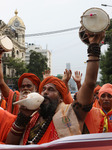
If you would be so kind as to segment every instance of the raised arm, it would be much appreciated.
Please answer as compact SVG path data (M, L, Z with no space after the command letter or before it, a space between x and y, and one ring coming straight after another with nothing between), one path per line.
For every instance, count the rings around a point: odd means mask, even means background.
M79 120L84 121L85 117L86 117L87 113L91 107L92 105L93 95L93 91L96 83L98 71L99 65L100 48L100 43L104 37L104 33L100 33L100 34L95 35L92 37L88 35L88 36L90 43L89 47L88 48L88 56L86 72L85 79L77 94L77 102L78 102L77 104L79 108L80 109L76 109L76 107L74 107L76 113Z
M64 74L62 80L65 84L68 90L69 93L69 88L68 83L72 75L72 71L70 70L65 69Z
M2 93L4 97L8 97L10 88L8 87L4 80L2 66L2 58L3 50L0 46L0 88Z

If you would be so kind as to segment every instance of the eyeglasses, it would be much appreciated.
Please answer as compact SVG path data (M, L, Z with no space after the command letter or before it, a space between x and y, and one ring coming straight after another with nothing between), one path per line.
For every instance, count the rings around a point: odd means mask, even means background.
M27 85L22 85L21 87L22 89L26 87L29 88L31 88L33 86L29 84L25 84Z

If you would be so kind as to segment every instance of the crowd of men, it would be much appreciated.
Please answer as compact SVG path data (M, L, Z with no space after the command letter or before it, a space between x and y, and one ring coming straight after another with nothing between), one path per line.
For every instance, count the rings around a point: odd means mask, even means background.
M71 70L65 70L64 75L62 81L56 77L49 75L41 81L35 74L29 73L25 73L21 75L18 81L18 85L19 91L12 91L7 85L4 80L2 69L2 60L0 63L0 88L5 101L7 104L7 106L0 109L0 143L3 144L25 145L28 144L40 144L50 142L54 140L68 136L83 134L92 133L96 133L111 132L112 130L112 85L108 83L104 84L102 87L98 85L96 88L96 84L99 66L99 58L101 53L101 49L100 44L106 33L103 32L96 35L92 36L88 34L89 43L87 51L88 58L85 78L83 83L81 86L81 76L80 72L75 72L75 77L72 77L76 83L78 88L78 92L74 96L74 100L70 94L68 86L68 82L72 75ZM12 104L16 101L20 101L30 93L37 92L44 97L44 101L43 101L38 109L34 110L30 110L26 107ZM1 47L0 60L1 60L3 51ZM31 101L32 104L32 98Z

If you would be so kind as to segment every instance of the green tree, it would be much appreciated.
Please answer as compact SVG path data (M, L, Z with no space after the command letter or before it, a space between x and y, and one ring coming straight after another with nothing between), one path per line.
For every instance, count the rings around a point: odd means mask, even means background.
M101 83L101 84L110 83L112 84L112 18L110 21L110 25L107 31L106 30L106 35L104 43L107 44L108 44L107 52L106 50L104 54L101 54L100 69L101 79L100 77Z
M18 58L9 57L8 60L9 63L7 65L8 67L15 70L17 72L15 73L17 77L26 72L28 72L28 70L26 66L26 64L23 60L22 62L22 59Z
M15 70L15 77L13 73L12 76L13 77L8 77L4 76L4 79L7 84L9 84L6 82L10 81L11 81L11 82L13 85L13 87L11 88L19 90L18 89L18 79L20 75L26 72L28 72L28 68L27 70L26 65L24 61L23 61L19 58L8 57L7 60L8 61L5 60L3 61L7 61L5 62L7 63L3 65L7 65L8 68L14 70Z
M32 50L31 51L30 58L30 62L27 67L28 67L28 72L31 73L29 72L33 73L39 77L41 81L43 79L43 75L42 72L43 72L48 69L49 69L47 66L47 58L40 53L36 52Z

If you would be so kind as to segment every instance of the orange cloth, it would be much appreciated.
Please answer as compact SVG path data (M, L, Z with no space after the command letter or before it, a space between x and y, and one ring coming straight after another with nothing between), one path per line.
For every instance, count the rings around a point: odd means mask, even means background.
M38 143L39 144L50 142L59 138L58 137L56 130L54 126L53 121L52 120L48 127L46 131L41 139ZM29 135L31 128L33 128L35 126L36 122L39 117L39 113L37 113L39 112L35 113L33 117L31 118L30 122L29 122L24 135L23 140L23 145L26 145Z
M95 89L94 88L94 93L95 93L100 90L101 86L97 85Z
M6 109L6 104L7 106L6 101L7 100L2 99L1 106L5 111Z
M0 142L5 142L8 132L9 132L13 122L15 121L16 117L17 116L13 115L10 113L4 110L0 109Z
M51 83L55 85L58 91L59 91L63 98L63 100L66 104L67 89L67 88L64 82L58 78L53 76L48 76L50 77L45 78L41 83L39 87L39 93L41 93L44 85L49 84L47 83Z
M105 113L101 108L100 111L103 116L102 120L101 118L100 126L99 133L106 132L112 132L112 124L110 124L109 117L110 116L112 115L112 109L107 113Z
M93 102L93 107L100 108L101 108L101 107L97 99L96 99L94 103Z
M51 142L51 141L59 139L58 135L54 126L53 121L51 121L51 122L47 129L45 133L41 139L37 144L41 144Z
M21 75L18 81L18 84L19 90L22 84L22 82L24 78L29 78L27 79L31 80L32 83L37 87L39 87L41 81L40 80L35 74L29 73L25 73Z
M97 108L93 107L90 111L90 113L89 111L86 117L85 122L85 123L90 133L99 133L101 122L101 121L104 117L101 112L99 108ZM112 128L112 120L109 120L110 125Z
M99 91L99 95L98 93L99 98L99 100L102 94L107 92L108 93L112 95L112 84L108 83L106 84L104 84Z
M13 104L13 99L15 99L15 101L18 101L19 99L19 92L17 91L13 92L15 91L12 91L10 88L9 95L7 98L4 99L7 101L7 109L6 110L11 113L15 115L17 115L19 110L19 106L17 105L13 105L12 102ZM14 98L14 96L15 92L16 92L16 98Z
M74 101L72 97L70 91L65 98L64 102L66 103L64 104L69 104L73 102Z

